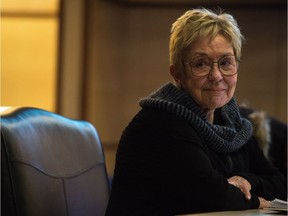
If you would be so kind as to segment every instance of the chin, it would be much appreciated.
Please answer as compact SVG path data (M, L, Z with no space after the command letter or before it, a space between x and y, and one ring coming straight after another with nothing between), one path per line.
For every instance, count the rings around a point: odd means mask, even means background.
M227 103L228 102L224 103L210 103L209 106L207 106L209 110L214 110L222 107L226 105Z
M198 104L205 110L214 110L222 107L226 105L231 99L232 98L225 97L223 100L223 96L222 98L207 98L203 100L199 100L198 102L199 102Z

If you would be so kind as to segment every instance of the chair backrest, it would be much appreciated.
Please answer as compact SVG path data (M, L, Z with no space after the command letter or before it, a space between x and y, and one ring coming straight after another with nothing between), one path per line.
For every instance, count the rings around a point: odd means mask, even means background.
M95 128L88 122L69 119L59 115L44 110L33 108L11 108L1 113L1 201L2 215L12 216L15 215L44 216L104 216L109 197L110 190L106 171L105 160L101 143Z

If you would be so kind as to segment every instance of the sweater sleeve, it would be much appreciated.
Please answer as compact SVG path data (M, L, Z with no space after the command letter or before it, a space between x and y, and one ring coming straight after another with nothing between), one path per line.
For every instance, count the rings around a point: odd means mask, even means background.
M162 165L168 169L162 169L162 183L163 191L167 193L167 197L172 196L170 200L174 202L169 204L173 205L177 204L182 205L182 209L189 208L194 210L205 211L237 210L256 208L259 206L259 201L257 196L253 195L251 200L246 200L242 192L237 188L229 184L226 178L213 167L209 158L199 144L186 140L178 141L171 139L169 144L166 142L166 148L163 155L166 158L171 158L170 161L163 159L167 164ZM177 147L169 149L168 144L177 146Z
M248 147L250 166L250 172L241 172L237 174L247 179L250 183L252 188L251 191L253 193L268 200L272 200L278 198L283 200L287 200L287 187L284 176L280 172L280 171L273 166L265 157L256 140L252 139L249 143Z

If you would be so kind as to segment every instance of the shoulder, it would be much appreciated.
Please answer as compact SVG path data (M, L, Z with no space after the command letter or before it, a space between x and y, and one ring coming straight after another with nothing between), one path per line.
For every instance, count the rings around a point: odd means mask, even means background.
M157 122L159 121L163 122L163 120L167 122L175 121L178 122L183 122L184 120L179 117L175 114L170 113L166 111L160 109L148 108L142 108L135 117L137 119L141 119L157 121Z
M258 152L262 152L262 150L257 140L258 139L254 137L256 136L252 136L248 141L246 145L244 145L247 151L251 153L249 154L253 154L252 155L256 152L254 151Z
M123 133L121 138L133 138L141 141L139 142L152 142L152 139L159 142L168 144L171 143L175 144L186 143L191 145L193 143L198 145L202 142L200 138L192 126L185 120L174 114L164 111L157 109L145 108L140 110L126 128Z
M172 113L171 113L158 109L145 108L140 111L139 112L130 123L129 126L143 128L150 131L150 130L160 132L162 132L166 134L170 132L173 134L183 134L181 135L188 134L192 134L196 135L196 133L192 126L187 121L180 117Z

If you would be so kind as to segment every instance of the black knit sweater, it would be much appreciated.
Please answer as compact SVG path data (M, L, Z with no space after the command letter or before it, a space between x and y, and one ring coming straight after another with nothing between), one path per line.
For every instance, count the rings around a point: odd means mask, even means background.
M161 106L151 106L145 98L141 103L143 108L133 119L123 133L118 148L110 200L107 209L106 216L121 215L125 216L148 215L172 215L199 212L256 208L259 206L258 195L270 200L276 197L283 199L287 198L285 181L277 170L273 168L263 155L257 143L251 138L235 150L219 151L219 148L214 149L206 138L202 135L194 124L182 115L169 111ZM241 191L227 182L228 177L239 175L247 179L251 184L252 199L248 202ZM223 113L229 113L222 110L216 112L215 116L222 128L228 125L235 125L234 121L227 123L230 118L223 117ZM242 129L233 126L236 135ZM226 149L223 144L221 149ZM204 115L201 121L205 121ZM185 105L186 109L192 110ZM154 97L149 96L149 100Z

